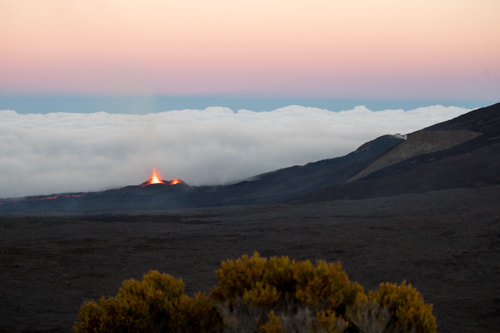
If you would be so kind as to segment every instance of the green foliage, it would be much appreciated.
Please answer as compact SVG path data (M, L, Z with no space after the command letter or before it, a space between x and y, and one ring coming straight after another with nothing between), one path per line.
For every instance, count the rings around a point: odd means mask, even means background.
M101 298L98 303L91 301L83 305L79 314L79 320L74 327L75 332L253 332L419 332L436 332L436 321L432 313L432 305L424 303L422 296L410 285L404 282L400 285L383 282L377 291L366 293L358 283L350 281L340 263L328 263L320 260L313 263L306 261L297 262L286 257L261 258L256 252L252 257L245 255L235 260L224 261L216 272L219 284L212 289L209 295L198 294L191 298L185 295L183 282L168 275L152 271L145 275L142 281L131 280L125 281L115 297Z

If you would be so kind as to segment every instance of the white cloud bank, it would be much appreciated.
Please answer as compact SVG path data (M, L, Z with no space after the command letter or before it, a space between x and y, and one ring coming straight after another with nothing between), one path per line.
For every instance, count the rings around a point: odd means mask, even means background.
M290 106L268 112L254 112L246 110L233 111L222 107L213 107L202 110L184 110L142 115L110 114L102 112L90 114L61 113L41 114L19 114L14 111L0 111L0 198L53 193L102 190L141 183L150 177L152 167L156 166L164 179L180 178L192 185L219 184L241 180L251 176L289 166L341 156L352 151L365 142L384 134L408 133L467 112L468 108L433 106L406 111L400 110L370 111L364 107L338 112L299 106Z

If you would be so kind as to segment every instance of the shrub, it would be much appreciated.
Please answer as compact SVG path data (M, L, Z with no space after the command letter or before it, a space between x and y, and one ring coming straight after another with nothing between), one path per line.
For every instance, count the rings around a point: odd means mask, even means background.
M369 298L380 305L383 308L387 309L390 315L387 326L393 331L402 332L436 332L436 320L432 313L433 304L425 304L421 294L409 284L404 281L400 286L392 283L381 283L377 292L369 292Z
M184 283L167 274L162 274L156 271L151 271L144 275L142 281L130 280L124 281L116 297L101 298L98 305L95 301L88 302L82 306L78 317L79 321L74 326L74 332L149 332L153 331L164 332L209 332L221 325L221 320L211 300L205 295L198 294L191 298L184 294Z
M306 261L297 262L286 257L261 258L256 252L252 257L245 255L235 260L224 261L216 272L219 284L212 289L209 295L199 293L192 298L184 295L184 283L168 275L152 271L145 275L142 281L126 280L115 297L101 298L99 303L91 301L83 305L79 314L79 320L74 327L74 332L148 332L152 331L165 332L357 332L375 333L380 332L436 332L436 321L432 313L432 305L425 304L421 295L410 285L404 282L400 285L382 282L377 291L366 293L358 283L350 281L340 263L328 263L320 260L313 263Z
M256 253L251 257L245 255L236 260L228 260L222 263L220 269L216 271L219 285L212 290L211 296L216 302L223 317L231 320L226 320L226 326L234 326L234 330L252 325L251 331L255 331L260 327L267 327L266 330L278 328L278 322L269 315L270 311L281 320L279 325L286 331L334 331L332 327L345 327L343 320L347 308L354 304L359 295L364 295L363 288L358 284L349 280L340 263L330 264L320 260L314 265L309 261L296 262L286 257L266 259Z

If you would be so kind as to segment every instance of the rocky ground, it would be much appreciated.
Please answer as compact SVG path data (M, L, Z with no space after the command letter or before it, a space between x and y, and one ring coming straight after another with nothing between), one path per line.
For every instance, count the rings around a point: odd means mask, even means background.
M367 289L374 289L383 281L400 282L406 279L421 292L427 302L433 303L439 332L500 332L500 186L471 189L459 189L364 200L318 202L296 205L252 206L165 212L137 212L132 215L110 214L106 215L51 217L0 217L0 300L0 332L68 332L75 320L81 304L87 300L116 294L122 280L130 278L140 279L148 270L158 270L184 279L187 294L208 289L216 283L215 272L221 261L257 251L264 257L288 255L298 260L317 259L340 261L351 279L358 281Z

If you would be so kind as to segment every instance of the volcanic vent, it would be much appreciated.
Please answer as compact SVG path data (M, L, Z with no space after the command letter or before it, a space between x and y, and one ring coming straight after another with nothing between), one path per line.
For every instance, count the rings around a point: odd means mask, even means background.
M142 187L159 184L172 185L182 184L184 183L181 179L165 180L161 179L161 175L159 173L156 169L157 168L153 168L151 178L146 181L140 185Z

